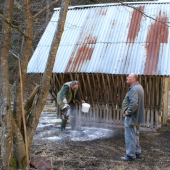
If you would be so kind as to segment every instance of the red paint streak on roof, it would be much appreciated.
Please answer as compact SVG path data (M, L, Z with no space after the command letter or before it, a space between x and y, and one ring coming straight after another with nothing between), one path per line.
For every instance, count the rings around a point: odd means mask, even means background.
M111 26L112 30L115 24L115 20L113 20L113 22L111 24L112 28Z
M147 36L147 40L146 42L162 43L167 43L168 39L168 26L167 26L164 24L160 22L157 21L168 22L168 18L164 12L162 17L161 15L161 11L159 12L159 16L157 16L155 23L152 25Z
M138 35L140 28L142 18L143 14L140 12L141 10L143 13L144 9L144 6L141 6L136 9L138 9L137 11L135 8L132 14L132 16L129 29L127 40L127 42L134 43L135 39ZM138 10L140 10L139 12Z
M104 15L102 16L106 15L106 12L108 12L101 7L99 13L99 15Z
M90 60L94 50L94 46L91 44L96 44L97 39L95 38L97 37L92 37L90 34L90 36L85 38L85 42L88 44L83 44L82 46L78 46L78 45L75 46L68 63L66 67L65 72L79 72L82 68L83 64L86 64L87 61Z
M148 42L145 47L146 47L147 52L147 56L145 65L145 69L144 74L147 75L156 75L157 73L157 67L159 58L160 48L160 43L167 43L168 41L168 26L158 21L168 22L168 18L164 12L162 17L161 14L161 10L159 13L159 16L157 16L155 23L152 25L149 31L147 37L147 41L145 42Z

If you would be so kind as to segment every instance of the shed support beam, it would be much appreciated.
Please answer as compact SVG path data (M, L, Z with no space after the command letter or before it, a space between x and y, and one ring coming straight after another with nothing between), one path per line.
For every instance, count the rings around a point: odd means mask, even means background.
M164 76L163 79L163 94L162 92L163 98L163 120L162 121L163 125L167 123L168 117L168 100L169 86L169 76L167 77L168 76Z

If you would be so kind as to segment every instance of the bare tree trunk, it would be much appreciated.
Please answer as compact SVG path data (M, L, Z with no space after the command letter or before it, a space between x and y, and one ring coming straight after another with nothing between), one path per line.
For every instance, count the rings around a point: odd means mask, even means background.
M52 43L48 58L45 70L41 81L39 93L38 91L38 98L36 103L36 107L34 107L32 111L32 116L31 114L28 120L28 123L32 125L27 129L28 140L28 144L29 148L30 148L32 141L37 125L38 125L40 116L45 104L47 97L50 84L50 81L54 64L57 52L61 38L64 28L64 26L68 9L69 1L70 0L62 0L58 23Z
M23 89L24 89L26 77L28 62L29 57L32 44L33 36L33 22L30 7L30 0L24 0L23 2L24 6L23 7L24 19L25 29L25 33L27 36L24 41L23 46L23 50L21 56L21 65L22 77ZM16 97L14 104L14 112L13 112L17 126L21 129L21 100L20 96L21 96L19 80L18 82L17 80ZM19 75L18 76L19 78Z
M30 7L30 0L24 0L23 3L24 22L25 28L25 33L27 36L24 41L22 50L21 55L21 63L22 79L23 89L24 89L26 77L28 62L29 57L32 44L33 36L33 22ZM24 133L21 129L22 125L21 110L21 96L20 85L19 81L17 81L16 92L16 96L14 104L14 110L13 112L16 123L17 126L15 127L19 129L18 133L20 132L19 136L14 130L13 132L15 141L14 142L15 146L17 146L17 147L13 147L13 152L18 164L19 168L26 166L25 152L25 148L21 148L24 150L19 150L18 147L21 144L21 146L26 146L22 144L24 143L24 142L23 135L24 137ZM24 93L23 91L22 93ZM17 134L18 136L16 136ZM19 78L19 75L18 76Z
M0 61L1 73L0 71L1 83L0 87L1 99L1 106L2 126L2 135L3 137L1 139L1 153L3 164L6 170L8 170L11 157L13 135L12 137L12 115L10 93L9 75L8 68L8 58L10 45L11 35L11 28L8 24L3 21L2 26L2 34L3 32L2 39L0 53L1 60ZM14 0L6 0L4 5L4 9L3 13L5 18L10 22L12 21L12 17L13 11Z
M3 121L2 125L3 129L2 134L2 148L1 153L5 169L9 169L10 160L16 160L17 168L24 168L26 165L26 153L25 146L24 133L22 129L21 104L21 95L19 79L19 74L16 83L16 92L15 96L14 103L13 115L12 115L10 95L10 90L8 68L8 56L11 36L11 32L12 12L14 1L7 0L5 1L4 16L7 23L3 22L3 27L2 29L4 33L3 37L3 44L1 41L0 52L1 57L0 60L1 69L0 76L0 80L1 99L0 103L1 105L2 121ZM33 137L39 121L40 116L46 101L50 84L50 80L58 48L64 28L69 2L69 0L62 0L62 4L60 12L60 16L56 33L54 37L45 71L41 83L40 88L38 87L36 91L38 93L33 100L34 93L33 95L28 103L25 107L30 114L27 121L27 131L29 151L32 141ZM40 16L46 10L44 9L40 12L33 18L32 17L30 9L30 0L23 0L23 9L25 29L24 32L25 39L23 45L21 59L22 82L24 87L25 84L28 62L29 57L31 49L33 37L33 23L36 17ZM55 1L46 8L47 9L59 1Z

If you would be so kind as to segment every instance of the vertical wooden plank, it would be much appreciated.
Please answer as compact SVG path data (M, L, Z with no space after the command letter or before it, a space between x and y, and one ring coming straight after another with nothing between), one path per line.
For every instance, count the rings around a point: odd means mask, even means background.
M97 105L99 105L99 98L97 90L98 88L98 83L97 85L94 77L94 74L92 72L92 77L94 88L94 96L95 94L94 102L96 103L97 100Z
M72 73L69 73L71 81L74 81Z
M87 91L86 84L84 78L84 74L82 72L81 74L83 82L83 84L84 88L83 88L85 91L87 98L88 103L90 103L89 98Z
M113 92L111 86L110 78L108 74L107 75L107 79L109 88L109 92L111 97L112 103L112 105L114 105L113 94Z
M151 86L152 88L151 76L149 76L149 85L148 98L148 104L150 108L151 106L151 99L152 93Z
M92 102L92 106L94 106L94 102L92 92L91 85L89 77L89 75L90 74L86 73L88 83L90 92L90 94Z
M108 106L105 106L105 123L108 123Z
M59 90L57 88L56 82L56 78L55 77L53 72L52 77L54 83L54 87L52 88L54 88L54 92L57 97L57 94Z
M119 105L116 105L116 113L115 111L116 118L116 122L114 123L118 124L119 118L118 107L117 106Z
M103 87L104 87L103 91L104 89L104 97L105 95L104 100L107 100L104 102L108 104L108 101L107 90L105 82L104 74L102 72L101 76L102 74Z
M63 86L64 83L63 76L64 75L60 73L59 75Z
M94 107L92 107L91 111L92 109L92 118L91 116L92 119L90 120L94 122Z
M117 101L117 80L116 82L117 78L116 80L117 77L113 75L112 76L112 80L114 84L113 85L114 93L113 97L114 101L114 105L116 105ZM113 105L113 107L114 107L114 106Z
M150 127L150 108L148 108L147 113L147 122L146 126L149 127Z
M147 76L144 76L145 82L144 96L144 104L147 108L148 104L148 87Z
M151 109L151 115L150 128L152 129L153 128L154 118L154 111L155 110Z
M102 114L103 118L102 117L102 122L106 122L106 110L103 104L102 110Z
M101 91L101 86L99 74L97 74L98 87Z
M110 124L111 118L111 104L109 104L108 109L108 124Z
M119 109L120 115L120 123L122 126L123 122L123 110L121 109L121 105Z
M62 86L60 82L57 74L55 74L55 77L59 86L59 88L60 90Z
M94 115L93 120L95 123L96 121L96 107L94 107L93 110L93 117Z
M158 110L155 110L155 129L158 129Z
M164 126L167 122L168 118L168 100L169 86L169 76L164 76L163 79L163 86L164 84L163 90L163 94L162 92L163 96L163 114L162 117L163 115L162 119L163 118L162 122Z
M99 107L100 108L98 104L96 117L97 120L95 121L99 122L99 117L100 111Z
M155 108L155 76L153 76L152 79L152 85L151 92L152 90L151 99L151 104L152 108Z
M125 76L121 75L121 80L120 78L121 82L121 93L120 91L121 95L121 102L120 100L121 104L123 101L124 96L125 98L124 93L125 89L124 82L124 77Z
M122 88L121 81L121 76L119 75L117 75L118 83L118 98L117 111L117 124L120 124L120 112L119 108L121 104L121 92Z
M82 99L85 100L85 99L82 92L82 85L79 78L79 76L76 72L77 81L79 82L79 88L80 94Z
M144 110L144 124L143 122L142 126L145 126L146 122L147 113L147 109L145 107Z
M115 86L115 81L114 77L116 76L112 75L111 74L111 79L110 83L113 84L111 86L113 93L113 101L114 105L113 106L115 105L116 99Z
M101 107L101 103L103 103L103 98L101 86L100 78L99 74L97 74L98 88L98 93L99 103L98 107L99 107L98 117L98 121L101 122L101 117L102 113L100 112L102 112Z
M159 108L159 104L160 94L159 95L160 91L159 92L160 88L159 85L160 87L160 79L157 75L156 77L156 98L155 96L156 100L156 107Z
M56 96L59 91L60 90L59 85L58 83L55 75L57 73L53 73L55 85L56 91Z
M117 108L113 107L113 124L116 124L116 109Z
M114 106L110 105L110 124L113 124L113 107Z
M99 118L100 121L98 122L102 122L102 105L100 105L100 120Z
M129 85L126 83L125 90L126 88L125 92L126 90L126 94L129 88ZM125 77L125 82L126 82L127 74Z
M122 103L120 101L121 97L120 93L121 81L120 77L121 76L117 75L118 85L117 90L118 88L118 97L117 101L118 99L118 104Z

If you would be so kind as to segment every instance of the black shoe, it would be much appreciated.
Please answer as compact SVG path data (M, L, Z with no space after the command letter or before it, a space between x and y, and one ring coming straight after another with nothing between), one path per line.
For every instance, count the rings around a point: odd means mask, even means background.
M134 161L136 159L131 157L127 155L123 157L121 157L121 160L126 161Z
M140 154L136 154L136 159L140 159L141 158L141 154L139 153Z

